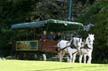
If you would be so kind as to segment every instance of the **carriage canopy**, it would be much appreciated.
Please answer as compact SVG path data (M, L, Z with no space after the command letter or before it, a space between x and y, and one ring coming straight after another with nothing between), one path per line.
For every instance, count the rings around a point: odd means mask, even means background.
M61 20L51 19L46 20L37 22L30 22L24 23L14 24L10 27L13 29L17 29L26 28L39 28L43 27L49 30L70 30L74 29L83 28L83 24L78 22L74 22Z

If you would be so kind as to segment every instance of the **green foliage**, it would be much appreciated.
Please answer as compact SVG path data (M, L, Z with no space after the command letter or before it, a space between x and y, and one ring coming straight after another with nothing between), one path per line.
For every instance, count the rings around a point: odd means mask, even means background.
M88 22L92 22L95 26L92 30L91 32L95 33L96 38L96 42L98 45L100 47L106 46L107 48L107 45L106 44L108 43L107 40L108 31L107 33L108 28L107 30L108 24L107 26L108 22L108 12L107 14L108 10L108 3L104 2L99 2L97 3L96 3L90 7L86 9L85 8L85 13L79 17L79 21L83 22L87 24ZM103 43L103 45L99 45L101 43Z

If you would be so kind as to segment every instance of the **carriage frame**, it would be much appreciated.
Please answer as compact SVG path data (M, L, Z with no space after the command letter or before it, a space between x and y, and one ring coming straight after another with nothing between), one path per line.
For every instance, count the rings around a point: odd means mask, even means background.
M13 24L11 27L12 30L13 28L13 31L18 32L21 30L27 30L29 29L36 32L34 32L35 34L35 36L39 34L41 34L47 32L53 31L54 32L60 32L64 33L64 35L67 34L63 32L69 32L69 31L73 32L74 29L74 31L78 31L82 30L83 26L83 24L81 23L68 21L60 20L53 19L49 19L47 20L35 22L31 22L23 23ZM20 40L15 39L16 37L16 33L13 35L15 35L13 44L13 48L16 49L13 51L17 52L15 54L17 58L21 58L20 57L24 59L29 59L27 58L30 54L28 53L32 53L35 57L35 54L40 54L38 55L43 54L45 55L43 55L44 59L45 61L46 59L46 55L45 57L46 52L48 54L57 54L57 49L56 51L57 47L56 44L57 44L59 40L54 40L44 39L40 40L40 38L38 36L35 38L24 40L26 39ZM64 37L63 35L62 40L63 39L67 38L68 37ZM20 56L23 55L23 57ZM71 34L70 36L72 36Z

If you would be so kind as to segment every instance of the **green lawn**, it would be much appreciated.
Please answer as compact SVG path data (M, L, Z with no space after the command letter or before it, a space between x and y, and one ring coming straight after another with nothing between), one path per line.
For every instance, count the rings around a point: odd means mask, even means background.
M108 64L86 64L74 63L62 62L58 62L44 61L34 61L20 60L0 60L0 71L108 71Z

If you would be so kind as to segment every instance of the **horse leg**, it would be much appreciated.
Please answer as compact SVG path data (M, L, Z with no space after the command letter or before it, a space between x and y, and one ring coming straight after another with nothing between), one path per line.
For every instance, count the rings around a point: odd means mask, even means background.
M86 59L87 55L85 53L84 55L84 63L86 63Z
M62 52L61 50L58 54L59 61L62 62L63 56L62 57Z
M76 59L76 55L78 53L73 54L73 57L72 62L74 63Z
M69 62L72 62L72 56L73 58L72 53L69 53L70 59L69 57Z
M82 63L82 59L83 55L81 54L79 58L79 62Z
M73 60L72 49L68 48L68 51L67 49L69 56L69 62L73 62Z
M65 52L63 51L61 51L58 53L59 57L59 61L62 62L63 61L63 57L65 54Z
M89 56L88 54L88 59L87 63L91 64L92 57L91 53Z

